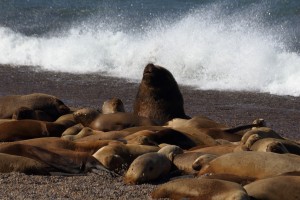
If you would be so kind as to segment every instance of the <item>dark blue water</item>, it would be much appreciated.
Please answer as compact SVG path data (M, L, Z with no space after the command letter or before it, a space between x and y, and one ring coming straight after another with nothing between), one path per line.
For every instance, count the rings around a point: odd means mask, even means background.
M0 0L0 64L39 65L44 70L78 73L85 73L90 72L129 78L134 80L139 78L145 64L152 62L167 67L175 76L179 83L194 86L201 89L236 90L244 90L262 92L268 92L281 95L300 96L300 0L294 0L189 0L183 1L171 0L48 0ZM124 70L129 73L124 74Z

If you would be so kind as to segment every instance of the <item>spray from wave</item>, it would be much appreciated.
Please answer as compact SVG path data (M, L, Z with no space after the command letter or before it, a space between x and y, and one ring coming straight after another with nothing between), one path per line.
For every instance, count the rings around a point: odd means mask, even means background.
M28 65L40 66L45 70L76 73L101 73L106 75L123 77L135 80L139 80L145 65L150 62L164 66L170 70L180 84L188 85L203 89L267 92L274 94L300 96L300 55L287 50L284 44L284 32L282 31L276 34L257 19L260 19L259 12L238 12L227 16L220 6L211 6L209 10L207 8L197 9L175 20L157 18L138 28L127 30L101 20L90 19L59 34L39 37L33 36L27 36L14 32L8 28L0 27L0 63L5 64ZM256 15L255 20L247 18Z

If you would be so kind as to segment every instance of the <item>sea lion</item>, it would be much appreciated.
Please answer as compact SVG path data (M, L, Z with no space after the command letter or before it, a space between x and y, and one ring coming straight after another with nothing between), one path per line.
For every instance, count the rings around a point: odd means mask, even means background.
M197 149L195 148L190 149L191 152L200 152L204 153L217 155L220 156L229 153L240 151L242 151L243 145L241 148L241 145L230 144L226 144L224 145L220 145L205 147L201 147ZM243 149L244 151L249 149Z
M17 109L16 109L12 116L12 119L19 120L26 119L30 119L44 121L48 121L50 122L55 120L45 112L41 110L34 110L30 108L25 107L21 107Z
M108 100L103 103L102 110L102 114L107 114L121 112L125 112L125 109L123 103L120 99L116 98L112 98Z
M150 145L158 145L162 143L168 143L166 144L176 145L183 149L188 149L196 146L197 144L192 138L185 134L181 132L168 128L164 128L163 130L155 131L146 131L148 130L140 131L125 137L124 139L129 143L136 143L142 141L146 141L149 143L153 143Z
M165 126L171 128L189 127L200 128L228 128L227 126L214 121L211 119L204 116L202 116L198 115L200 116L195 116L190 119L187 119L175 118L167 122Z
M157 187L152 193L152 198L158 199L161 198L167 198L179 200L180 199L204 199L225 200L223 199L245 200L249 199L247 194L243 187L236 183L220 180L212 179L188 178L181 178L183 179L178 179L168 182Z
M60 100L56 97L51 95L39 93L32 93L34 94L22 95L13 95L0 97L0 118L12 118L13 113L18 109L22 107L26 107L31 109L34 110L40 110L45 112L46 113L55 120L56 119L60 116L66 114L70 112L70 109Z
M300 157L296 155L292 154L280 154L268 152L259 152L246 151L242 152L237 152L226 154L214 159L205 166L200 170L199 175L210 173L217 174L228 174L256 179L260 179L281 174L300 170Z
M45 148L23 144L13 144L5 148L1 148L1 152L4 153L21 156L27 157L38 161L44 163L61 171L69 173L84 173L92 170L93 169L97 169L101 170L108 171L98 160L93 157L88 153L75 151L64 149Z
M300 145L290 140L284 139L268 138L264 138L255 142L250 148L251 151L261 151L266 152L285 153L291 153L295 154L300 155Z
M120 172L125 169L127 169L130 163L137 157L143 154L151 152L157 152L159 149L159 147L143 145L121 144L112 144L105 146L100 149L95 153L92 155L98 160L107 168L114 171Z
M275 176L277 177L272 177L256 181L244 186L245 189L250 197L254 197L256 199L265 199L280 200L284 199L293 200L299 200L300 198L300 176Z
M164 147L157 152L153 152L144 154L137 157L131 164L124 177L124 179L125 183L132 184L139 184L155 180L166 175L170 172L172 164L171 160L178 154L184 153L182 149L174 145L169 145Z
M107 131L121 130L129 127L144 126L152 126L156 124L151 121L151 120L145 117L141 117L136 115L132 113L128 113L118 112L120 113L103 114L99 115L94 121L93 120L89 126L89 127L95 130L108 132Z
M257 140L265 138L270 138L285 139L280 136L280 135L270 128L266 127L259 127L248 131L244 134L241 140L241 143L247 147L250 148Z
M206 154L208 153L204 154L195 159L191 166L192 168L193 169L197 171L198 171L204 166L208 164L209 162L218 157L218 155L212 154Z
M145 68L143 73L143 77L138 90L134 103L134 113L140 116L146 117L151 119L160 125L174 118L190 118L185 115L184 108L184 103L183 98L176 81L171 73L166 69L160 66L155 65L150 63Z
M90 108L83 108L78 110L77 109L74 113L73 111L74 118L77 123L81 123L83 126L88 127L91 123L93 121L97 118L100 113L98 110Z
M81 123L77 124L76 124L66 129L61 135L61 136L74 135L78 134L84 127Z

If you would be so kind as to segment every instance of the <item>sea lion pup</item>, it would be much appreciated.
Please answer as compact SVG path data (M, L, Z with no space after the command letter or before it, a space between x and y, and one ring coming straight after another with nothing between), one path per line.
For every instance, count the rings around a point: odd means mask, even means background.
M43 175L49 175L49 171L56 171L52 168L46 164L43 163L26 157L19 156L1 153L0 154L0 173L4 173L17 172L28 174Z
M160 66L155 65L150 63L145 68L143 73L143 77L141 82L135 99L134 106L134 113L140 116L146 117L151 119L161 125L170 120L174 118L190 118L185 115L183 98L176 81L171 73L166 69Z
M104 132L110 131L121 130L129 127L144 126L151 126L156 125L155 123L148 118L138 116L132 113L128 113L118 112L119 113L103 114L99 115L89 126L91 128L95 130L102 131L106 131Z
M183 149L188 149L196 146L197 144L192 138L185 134L175 130L167 128L164 129L159 131L152 131L146 130L140 131L125 137L124 139L129 143L138 144L136 143L142 142L140 143L146 142L151 145L158 145L162 143L168 143L166 144L176 145Z
M260 180L258 180L249 184L245 186L244 187L247 192L249 196L253 197L256 199L265 199L280 200L284 199L293 200L299 200L300 194L300 176L275 176L277 177L272 177Z
M21 107L16 110L15 111L12 116L12 119L19 120L26 119L30 119L44 121L52 121L56 120L54 119L45 112L40 110L34 110L30 108L25 107Z
M90 108L83 108L78 110L74 112L73 111L74 118L77 123L81 123L84 127L88 127L92 122L93 121L97 118L100 113L98 110Z
M259 127L255 128L246 132L243 136L241 140L241 143L247 147L250 148L257 140L265 138L270 138L285 139L280 136L280 135L270 128L266 127Z
M33 110L40 110L45 112L46 113L55 120L60 116L66 114L70 112L70 109L60 100L54 96L46 94L38 93L32 93L34 94L22 95L13 95L0 97L0 118L12 118L13 113L19 108L21 107L25 107L29 108Z
M1 148L1 152L10 154L13 150L14 154L15 155L27 157L44 163L61 171L69 173L84 173L92 170L93 169L97 169L101 170L108 171L100 162L89 154L90 153L74 151L66 149L43 148L35 146L24 144L13 144L5 148Z
M102 114L107 114L121 112L125 112L125 109L123 103L120 99L113 97L115 98L112 98L104 102L102 108Z
M157 152L146 153L146 154L141 155L134 160L131 164L124 177L124 179L125 183L132 184L139 184L155 180L166 175L170 172L172 165L172 161L175 155L183 153L182 149L174 145L169 145L162 148Z
M211 119L204 116L202 116L198 115L200 116L195 116L190 119L185 119L175 118L167 122L165 126L171 128L189 127L202 128L228 128L227 126L214 121Z
M143 154L151 152L157 152L159 149L159 147L143 145L119 144L111 144L101 148L95 153L93 155L96 159L100 161L105 167L111 170L119 172L122 172L122 170L127 169L130 163L137 157Z
M164 198L168 198L177 200L182 199L189 199L193 200L200 199L207 199L220 200L229 199L234 200L245 200L249 199L247 194L243 187L236 183L221 180L213 179L188 178L187 178L178 179L168 182L157 187L152 193L152 198L157 199Z
M210 173L217 174L227 174L245 177L248 177L254 179L260 179L281 174L300 170L300 157L296 155L292 154L280 154L268 152L259 152L246 151L242 152L237 152L226 154L214 159L205 166L200 170L199 175Z
M295 154L300 155L300 145L293 141L284 139L268 138L264 138L255 142L250 148L251 151L261 151L266 152L285 153L291 153Z

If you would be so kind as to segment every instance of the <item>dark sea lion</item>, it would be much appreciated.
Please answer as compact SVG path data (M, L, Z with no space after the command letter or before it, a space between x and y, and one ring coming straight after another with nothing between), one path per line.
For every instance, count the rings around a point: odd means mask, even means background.
M50 122L56 120L53 118L45 112L41 110L34 110L30 108L25 107L21 107L17 109L16 109L12 116L12 119L19 120L26 119L30 119L44 121L48 121Z
M117 112L119 113L103 114L99 115L94 121L93 120L89 126L89 127L95 130L102 131L109 131L120 130L131 127L142 126L152 126L156 124L148 118L138 116L132 113Z
M66 114L70 112L70 109L60 100L54 96L46 94L38 93L32 93L34 94L24 95L13 95L0 97L0 118L12 118L13 113L18 109L22 107L26 107L31 109L34 110L40 110L46 113L54 119L56 119L60 116Z
M47 175L49 175L50 170L51 171L55 171L55 169L51 167L44 163L26 157L13 155L8 154L0 153L0 173L4 173L17 172L28 174Z
M260 179L278 175L289 172L300 171L300 157L296 155L292 154L280 154L268 152L259 152L246 151L242 152L237 152L226 154L214 159L205 166L200 170L199 175L207 174L211 173L216 174L229 174L244 177L248 177L254 179Z
M284 199L293 200L299 200L300 198L300 176L275 176L277 177L273 177L255 181L245 186L244 187L247 192L249 196L253 197L256 199L261 199L280 200Z
M102 114L107 114L121 112L125 112L125 109L123 103L120 99L116 98L112 98L108 100L103 103L102 110Z
M178 179L168 182L157 187L152 193L152 198L158 199L161 198L168 198L177 200L184 199L188 199L192 200L201 199L226 200L224 199L237 200L245 200L249 199L247 194L243 187L236 183L221 180L213 179L188 178L187 178Z
M140 116L146 117L151 119L161 125L170 120L174 118L190 118L185 115L183 98L176 81L171 73L166 69L162 67L152 64L148 64L145 68L143 73L143 77L141 82L135 99L134 106L134 113Z

